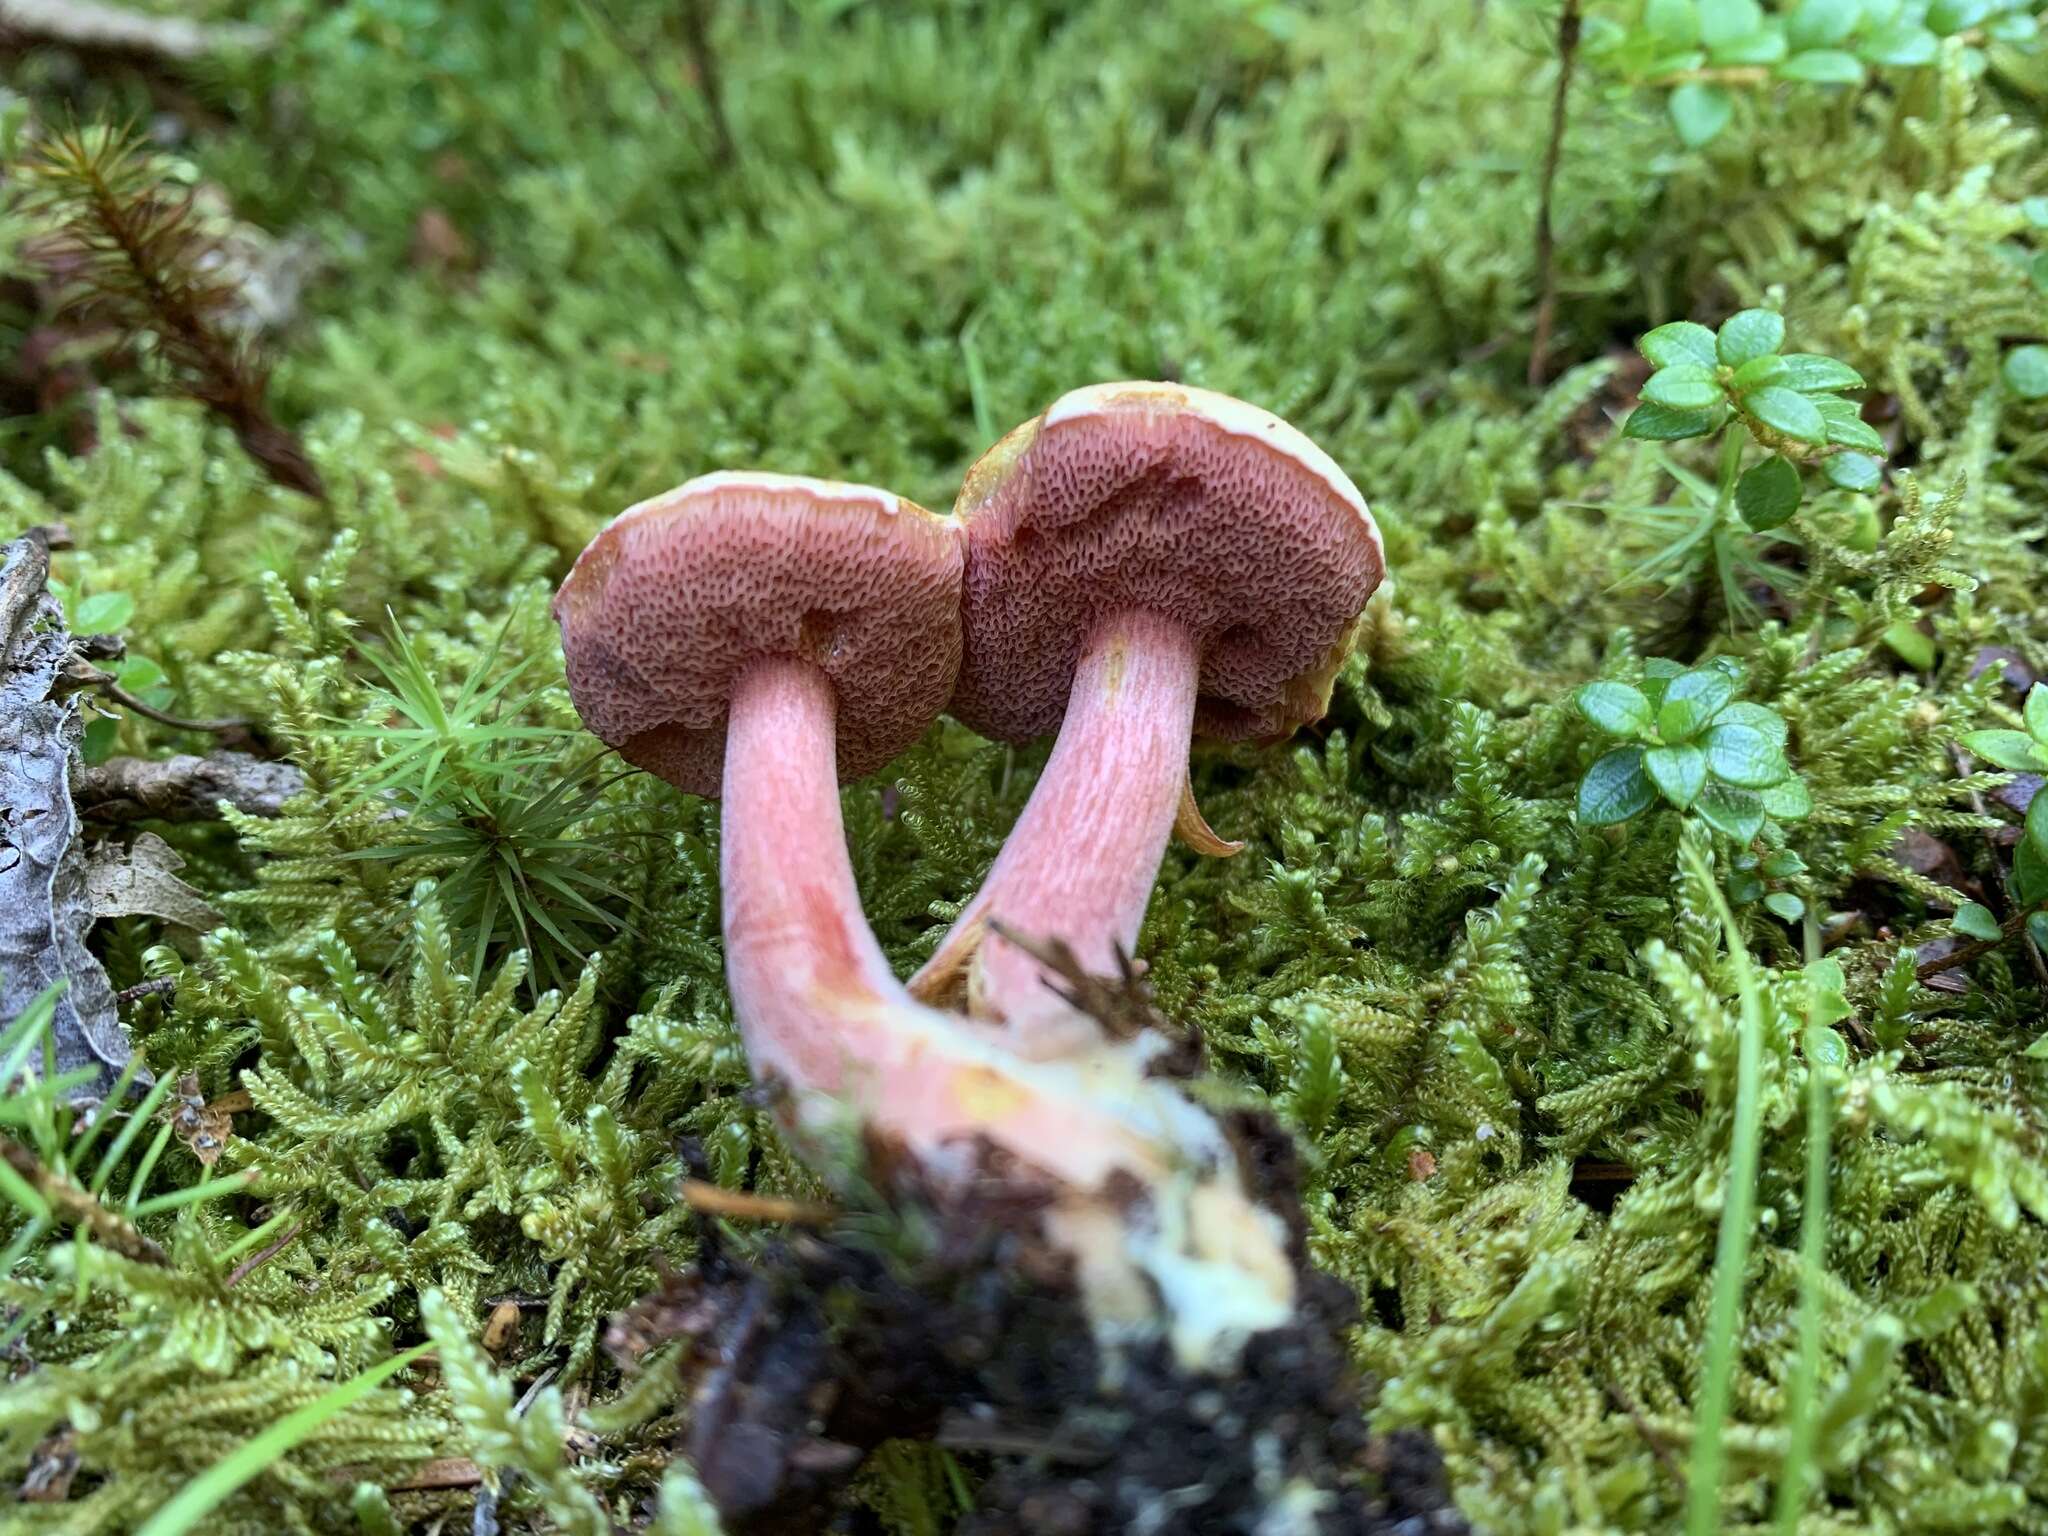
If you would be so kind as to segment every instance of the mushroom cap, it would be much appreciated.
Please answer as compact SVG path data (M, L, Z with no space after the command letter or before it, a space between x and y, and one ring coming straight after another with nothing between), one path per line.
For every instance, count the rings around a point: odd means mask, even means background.
M1281 736L1325 713L1336 672L1352 647L1361 610L1383 577L1384 557L1379 532L1357 488L1319 447L1268 411L1211 391L1163 383L1099 384L1069 393L996 444L970 471L955 508L966 536L964 657L950 712L984 735L1020 743L1058 728L1083 642L1098 619L1129 607L1160 612L1189 626L1200 657L1196 734L1226 740Z
M960 597L963 555L957 522L874 487L775 474L721 472L700 477L620 513L582 552L554 598L572 700L587 726L626 759L689 792L715 798L720 788L729 701L741 667L760 656L796 656L819 665L835 687L837 768L843 781L873 772L916 741L946 707L961 656Z

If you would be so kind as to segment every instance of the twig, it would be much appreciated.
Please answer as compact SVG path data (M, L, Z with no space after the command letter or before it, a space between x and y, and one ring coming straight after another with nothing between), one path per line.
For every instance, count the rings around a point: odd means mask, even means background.
M1758 66L1727 66L1723 67L1705 67L1676 71L1652 79L1645 83L1653 87L1662 87L1688 83L1708 83L1728 85L1752 85L1767 83L1772 77L1769 69Z
M825 1226L834 1219L835 1212L827 1206L729 1189L706 1181L692 1178L683 1180L680 1193L685 1204L701 1213L745 1220L756 1220L786 1225Z
M241 752L221 751L201 756L183 754L164 759L118 757L87 768L74 786L73 798L83 816L96 823L124 823L151 818L172 821L218 820L222 802L245 814L274 818L282 814L284 805L303 789L303 775L294 767Z
M146 704L125 691L110 678L99 686L101 691L119 705L158 723L177 729L212 734L225 734L248 731L254 725L250 719L236 717L207 720L192 720L179 717Z
M1990 939L1977 940L1921 964L1916 971L1916 978L1923 983L1933 976L1967 964L1999 947L2015 934L2021 931L2031 910L2025 907L2016 907L2001 924L1998 936Z
M0 1155L19 1176L37 1191L55 1214L92 1234L103 1246L129 1259L159 1267L168 1267L170 1261L162 1249L126 1219L108 1209L90 1192L45 1165L27 1148L8 1137L0 1136Z
M268 28L232 23L202 23L170 15L146 15L91 0L0 0L0 34L15 33L24 38L89 51L143 55L183 62L225 51L262 48L272 40Z
M682 17L685 45L690 53L698 84L712 127L715 145L714 161L720 167L730 167L737 158L736 146L725 109L720 68L709 34L709 16L712 0L683 0Z
M175 998L176 984L175 978L154 978L121 990L115 994L116 1005L125 1006L151 996L163 997L167 1000Z
M1532 387L1541 387L1548 373L1557 297L1556 253L1553 220L1553 201L1567 123L1569 95L1582 28L1580 0L1564 0L1558 22L1557 43L1559 66L1551 113L1550 133L1543 166L1536 235L1536 261L1541 285L1527 378Z
M230 1289L248 1274L283 1250L299 1234L306 1222L302 1219L271 1243L232 1270L223 1284Z

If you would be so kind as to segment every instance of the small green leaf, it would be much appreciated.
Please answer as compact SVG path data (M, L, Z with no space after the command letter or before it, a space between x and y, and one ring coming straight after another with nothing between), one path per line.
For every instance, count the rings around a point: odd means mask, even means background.
M116 717L98 716L86 725L82 734L80 749L81 755L86 762L95 765L104 762L112 755L117 739L120 722Z
M1711 49L1723 47L1754 34L1763 27L1763 12L1758 0L1698 0L1701 42Z
M2015 46L2025 52L2035 51L2029 46L2035 42L2041 31L2039 18L2026 12L2016 12L1996 19L1986 29L1989 37L1995 41Z
M2028 840L2034 849L2035 853L2044 859L2048 859L2048 790L2036 794L2030 803L2024 823Z
M1820 354L1794 353L1782 356L1786 372L1784 377L1774 381L1803 392L1826 391L1863 387L1865 382L1860 374L1846 364Z
M1768 386L1742 397L1741 406L1751 415L1768 427L1784 435L1801 441L1818 444L1827 440L1827 422L1812 399L1782 386Z
M1666 658L1647 658L1643 665L1643 691L1654 709L1661 707L1666 688L1673 679L1682 675L1686 669L1679 663Z
M1775 711L1759 704L1743 701L1727 705L1715 718L1717 724L1741 724L1762 733L1773 745L1781 748L1787 743L1789 732L1784 719Z
M2031 196L2023 200L2020 206L2023 215L2034 229L2048 229L2048 196Z
M1846 999L1846 980L1839 959L1825 957L1808 963L1802 970L1807 986L1809 1023L1824 1028L1849 1017L1852 1010Z
M1726 406L1717 405L1705 410L1679 411L1646 401L1637 407L1626 420L1622 429L1624 437L1655 441L1670 441L1707 435L1719 428L1726 416Z
M130 655L116 671L116 681L119 687L132 694L139 694L167 683L167 677L159 665L146 657Z
M2013 892L2023 906L2032 906L2048 899L2048 857L2039 852L2031 837L2020 841L2015 850L2012 873ZM2043 796L2037 795L2037 803Z
M1762 733L1745 724L1717 722L1706 734L1705 745L1708 765L1716 778L1739 787L1761 789L1782 781L1791 772L1781 748Z
M1927 10L1926 23L1937 35L1950 36L1976 26L1992 13L1995 0L1933 0Z
M1887 645L1903 660L1917 671L1931 671L1936 663L1937 656L1933 639L1914 622L1901 621L1886 628L1882 637Z
M1689 148L1700 148L1712 141L1724 130L1732 117L1733 99L1727 88L1698 82L1685 82L1672 91L1667 104L1669 116L1682 142Z
M72 628L76 633L85 634L118 632L130 622L134 613L134 600L124 592L97 593L80 601L72 618Z
M1884 452L1884 441L1877 431L1862 419L1860 408L1856 403L1831 395L1822 394L1811 397L1826 424L1826 439L1828 443L1880 455Z
M1728 66L1761 66L1775 64L1787 55L1787 42L1782 32L1766 28L1732 40L1719 48L1710 49L1710 58L1717 64Z
M1769 354L1751 360L1734 371L1730 384L1737 393L1744 393L1769 384L1786 382L1788 371L1788 359L1776 354Z
M1812 813L1813 806L1811 795L1803 780L1795 774L1761 792L1761 804L1764 812L1778 821L1800 821Z
M1642 27L1660 50L1671 51L1688 49L1698 46L1701 36L1700 18L1692 0L1648 0L1643 13Z
M2029 937L2038 948L2048 951L2048 912L2037 911L2029 915L2026 926Z
M1842 85L1860 85L1865 77L1865 64L1852 53L1834 49L1814 49L1794 54L1777 65L1775 72L1779 78L1796 82Z
M1787 922L1797 922L1805 913L1805 904L1800 897L1790 892L1778 891L1764 896L1763 905L1775 915Z
M2014 348L2004 359L2003 375L2007 388L2021 399L2032 400L2048 397L2048 345L2030 344Z
M1830 47L1840 42L1853 31L1862 14L1860 0L1801 0L1786 19L1788 45L1798 50Z
M1688 809L1703 789L1707 779L1707 756L1697 746L1688 745L1657 747L1645 751L1643 765L1650 779L1670 803L1680 810Z
M1976 940L1994 941L2000 937L2000 928L1996 918L1987 908L1975 902L1965 902L1954 914L1952 926L1958 932Z
M1752 872L1740 872L1731 875L1727 880L1725 888L1731 902L1738 905L1744 905L1754 902L1766 892L1766 886L1762 879Z
M1755 792L1730 786L1710 778L1693 807L1696 814L1711 827L1738 844L1746 844L1755 838L1763 825L1764 809L1761 799Z
M1918 24L1900 22L1884 27L1869 37L1862 47L1863 55L1870 63L1891 67L1924 67L1935 62L1939 55L1939 40L1933 32Z
M1723 323L1717 337L1717 354L1720 362L1731 367L1738 368L1754 359L1778 352L1783 344L1785 329L1783 317L1773 310L1748 309L1736 313Z
M1774 879L1793 878L1805 872L1807 867L1804 860L1792 849L1779 849L1764 860L1762 866L1763 873Z
M1586 683L1574 694L1577 707L1586 718L1607 734L1620 737L1631 737L1648 733L1654 724L1650 701L1637 689L1624 683L1603 680Z
M1638 343L1638 351L1659 369L1685 364L1694 364L1710 368L1717 362L1714 333L1704 326L1690 321L1678 321L1659 326L1643 336Z
M1832 454L1821 462L1822 474L1835 486L1848 491L1866 493L1876 491L1882 483L1881 460L1868 454L1849 452Z
M2025 702L2023 718L2027 729L2037 742L2048 748L2048 684L2036 682L2031 686Z
M1613 750L1596 760L1588 770L1579 787L1578 814L1582 823L1592 826L1614 825L1628 820L1648 807L1655 797L1655 791L1643 768L1643 748L1632 746Z
M1713 370L1700 365L1687 363L1665 368L1652 375L1643 386L1642 397L1646 400L1679 411L1705 410L1722 400L1722 388Z
M1802 482L1797 468L1783 458L1775 455L1753 466L1741 476L1736 487L1735 498L1738 511L1747 525L1759 532L1776 528L1789 521L1797 511L1802 497Z
M2002 769L2018 772L2048 772L2048 751L2028 733L2015 730L1991 729L1964 733L1958 740L1964 749Z
M1724 672L1710 667L1701 667L1685 672L1670 682L1658 711L1659 732L1665 743L1674 745L1689 740L1704 728L1734 698L1735 684Z

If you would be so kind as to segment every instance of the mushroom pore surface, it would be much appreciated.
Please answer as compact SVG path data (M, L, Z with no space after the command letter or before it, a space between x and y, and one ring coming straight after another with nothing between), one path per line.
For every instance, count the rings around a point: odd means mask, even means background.
M869 774L914 743L946 706L960 657L961 542L957 522L875 487L764 473L721 473L701 477L621 513L585 549L555 598L572 698L586 725L630 761L697 795L719 794L729 700L740 668L760 656L788 656L814 664L830 678L837 694L837 762L844 780Z
M1133 609L1163 614L1190 629L1200 657L1196 733L1224 739L1277 736L1322 713L1333 674L1347 652L1357 616L1383 576L1379 534L1357 490L1319 448L1271 413L1212 392L1168 384L1112 384L1072 392L997 444L971 472L957 505L966 536L964 655L951 712L984 735L1022 742L1058 729L1082 646L1099 619Z

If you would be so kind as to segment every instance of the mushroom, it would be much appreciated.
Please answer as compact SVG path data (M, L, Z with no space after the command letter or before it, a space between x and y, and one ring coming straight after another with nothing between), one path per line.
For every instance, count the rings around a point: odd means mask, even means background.
M1002 1021L1014 1048L1045 1056L1072 1049L1086 1024L1051 991L1042 962L993 931L1064 941L1081 967L1106 974L1134 945L1167 839L1177 822L1199 851L1228 852L1196 812L1186 767L1191 736L1228 740L1282 737L1326 712L1335 674L1352 647L1358 618L1385 571L1380 535L1358 490L1322 449L1268 411L1211 391L1160 383L1109 383L1076 390L1003 438L971 469L955 508L966 538L964 659L951 713L985 735L1016 743L1059 732L1044 772L981 890L910 984L913 995Z
M722 796L722 922L732 1003L755 1076L780 1089L783 1121L820 1162L854 1130L871 1163L943 1203L1000 1185L1027 1195L1037 1234L1070 1263L1091 1320L1107 1331L1152 1327L1190 1364L1212 1364L1249 1335L1290 1318L1297 1279L1285 1222L1252 1195L1239 1155L1220 1123L1150 1069L1150 1054L1135 1042L1109 1042L1058 1061L1024 1060L985 1026L914 1001L895 977L861 912L840 816L839 779L873 770L918 738L948 699L961 653L959 524L874 488L768 474L707 475L621 514L580 556L555 599L572 698L587 724L629 760L693 793Z

